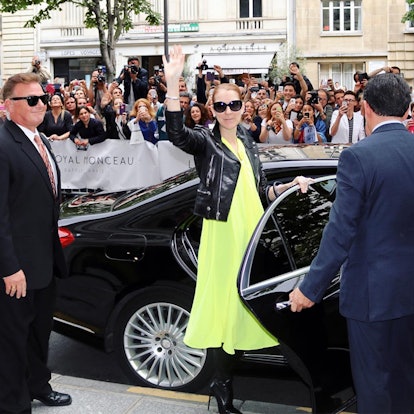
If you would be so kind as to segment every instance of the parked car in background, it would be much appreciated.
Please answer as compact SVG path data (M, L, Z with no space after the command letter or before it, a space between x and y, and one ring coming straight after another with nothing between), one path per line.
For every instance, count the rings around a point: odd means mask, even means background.
M60 330L65 324L101 339L106 352L116 352L119 363L132 383L172 390L195 391L203 387L212 375L212 359L207 351L187 347L183 342L194 292L197 267L197 255L201 231L202 219L192 214L198 179L195 170L190 170L150 187L116 193L96 193L77 196L63 203L61 208L60 235L69 271L70 278L58 280L55 319L55 329ZM278 251L270 250L276 262L272 264L272 272L283 273L308 265L316 252L323 227L327 219L333 196L316 199L312 214L303 214L304 203L295 198L283 212L274 217L274 227L269 235L264 234L264 243L274 248L276 242ZM344 147L322 146L285 147L267 146L261 149L261 156L268 181L288 182L298 175L318 177L335 174L338 156ZM265 363L285 364L286 360L275 348L244 353L243 360ZM262 271L267 275L267 261L262 261Z

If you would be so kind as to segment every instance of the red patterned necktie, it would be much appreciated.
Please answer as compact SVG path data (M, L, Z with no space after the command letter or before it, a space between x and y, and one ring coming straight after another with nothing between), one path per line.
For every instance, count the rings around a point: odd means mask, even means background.
M40 154L43 160L47 170L52 188L53 189L53 193L55 198L57 197L57 193L54 174L53 175L53 170L47 154L47 150L43 142L39 136L35 134L34 139L34 140L37 145L39 149Z

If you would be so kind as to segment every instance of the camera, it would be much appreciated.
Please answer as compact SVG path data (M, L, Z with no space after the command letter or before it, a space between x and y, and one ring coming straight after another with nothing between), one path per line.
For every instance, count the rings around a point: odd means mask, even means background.
M138 74L139 70L139 68L135 65L129 65L128 67L131 73L134 74Z
M157 87L161 82L161 77L157 75L158 76L154 76L154 82Z
M308 118L310 118L310 112L304 112L303 117Z
M97 79L100 84L101 83L105 83L105 79L106 80L104 75L100 74L97 76Z
M35 60L34 63L36 65L40 65L41 61L40 63L40 60Z
M196 69L206 70L209 69L208 65L206 60L205 59L201 62L203 63L198 67Z
M311 105L318 104L319 102L318 92L316 91L310 91L309 94L311 95L310 99L308 99L307 103Z
M256 93L258 92L260 88L259 86L254 86L256 87L251 87L250 90L250 92L256 92Z
M292 82L293 79L291 77L287 76L285 76L284 79L285 82Z
M76 144L76 149L78 150L85 151L87 150L87 146L77 145Z

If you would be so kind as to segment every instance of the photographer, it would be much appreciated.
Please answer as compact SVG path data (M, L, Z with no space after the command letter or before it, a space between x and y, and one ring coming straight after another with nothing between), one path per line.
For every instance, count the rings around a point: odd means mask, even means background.
M167 90L167 87L165 79L164 72L162 68L157 68L159 69L155 69L154 77L153 75L149 79L149 88L153 88L155 89L160 103L163 103L165 99L165 95Z
M41 65L41 62L38 56L34 56L31 64L27 70L26 72L29 73L33 73L37 74L40 78L40 80L43 85L49 83L47 82L51 79L51 75L50 73L45 67Z
M129 111L133 106L135 101L141 98L146 98L148 90L148 71L140 66L140 61L138 57L134 56L128 58L127 65L125 65L116 81L119 86L124 81L124 101L127 105Z
M106 85L105 71L103 66L98 66L98 68L92 72L90 84L88 91L88 101L101 118L102 117L101 110L101 100L104 94L108 93ZM81 90L80 88L77 92Z
M225 83L229 83L228 78L224 74L222 67L218 65L213 65L213 68L209 67L206 60L199 63L196 69L198 69L197 84L196 83L197 98L197 102L205 104L207 103L209 90L216 84ZM208 72L205 75L202 73L206 71ZM215 73L218 73L217 80Z
M266 102L267 99L269 99L269 95L267 82L263 81L259 81L253 77L251 77L250 82L247 88L246 92L244 96L244 101L246 102L253 99L256 103L256 107L260 106L261 104Z
M313 91L307 92L306 97L306 103L310 104L314 108L315 121L323 121L325 124L326 133L324 133L328 142L330 142L330 138L329 131L333 109L331 105L328 105L329 97L328 92L324 89L318 89L317 91Z
M72 95L70 96L74 96L78 97L81 92L76 92L79 91L83 91L84 95L84 97L87 97L88 93L88 88L85 80L83 79L77 80L79 79L75 79L71 81L70 82L68 88L68 95L65 96L67 96Z

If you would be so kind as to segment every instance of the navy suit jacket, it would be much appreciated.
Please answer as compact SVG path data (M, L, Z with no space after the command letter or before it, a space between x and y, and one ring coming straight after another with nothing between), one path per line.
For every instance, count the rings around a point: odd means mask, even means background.
M62 248L59 241L58 232L59 200L60 196L60 173L52 153L52 157L55 163L58 176L58 186L59 198L55 199L45 165L38 151L19 127L13 122L7 120L0 130L0 277L8 276L22 269L26 276L28 289L40 289L46 287L51 281L53 276L66 276L66 268ZM45 144L51 152L49 143L44 139Z
M327 287L342 265L340 300L340 311L345 317L362 321L383 321L414 314L414 138L401 123L389 123L381 126L370 136L342 152L338 163L336 199L332 207L328 224L325 228L318 253L311 265L310 271L301 284L300 289L305 296L318 303L321 299Z

